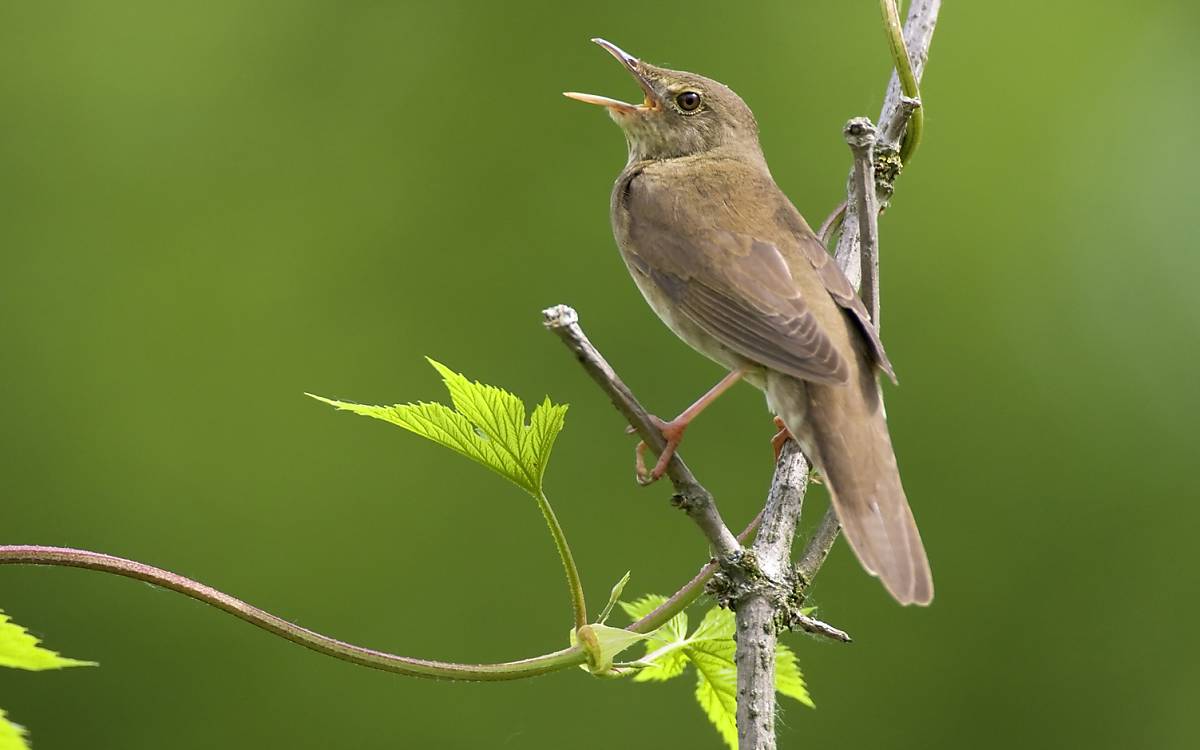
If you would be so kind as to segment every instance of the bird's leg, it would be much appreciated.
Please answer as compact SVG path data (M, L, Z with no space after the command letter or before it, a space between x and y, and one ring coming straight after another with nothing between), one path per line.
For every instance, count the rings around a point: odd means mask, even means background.
M788 440L793 438L788 428L781 418L777 416L774 419L774 423L778 431L771 439L771 444L773 448L775 462L778 462L781 451L784 443Z
M636 473L638 484L647 485L658 480L665 472L668 464L675 453L682 439L685 429L696 416L745 375L744 371L739 369L731 372L727 375L694 403L672 420L665 421L651 414L651 419L667 441L653 469L647 473L645 465L644 456L647 446L643 440L639 442L636 449Z
M774 419L774 423L778 430L771 440L774 453L774 459L777 464L785 441L795 439L786 425L780 417L776 416ZM811 467L809 475L809 482L817 484L824 484L822 478L817 468Z

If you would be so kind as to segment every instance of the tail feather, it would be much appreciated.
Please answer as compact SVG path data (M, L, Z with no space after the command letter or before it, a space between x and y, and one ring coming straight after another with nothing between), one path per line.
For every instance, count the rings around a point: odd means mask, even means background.
M873 575L877 575L894 598L902 604L928 605L933 599L933 585L928 560L901 483L874 374L867 370L860 381L838 386L821 385L780 377L769 383L768 392L771 403L812 461L820 468L828 484L834 508L847 539L864 568Z

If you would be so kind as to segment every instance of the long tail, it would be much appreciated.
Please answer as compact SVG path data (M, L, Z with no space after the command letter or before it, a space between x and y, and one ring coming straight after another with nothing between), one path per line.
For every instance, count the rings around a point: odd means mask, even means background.
M878 576L894 598L902 604L928 605L933 599L933 584L928 560L902 486L875 377L868 367L861 370L858 378L845 385L831 386L806 383L782 375L772 378L767 391L772 405L824 476L845 535L865 570Z

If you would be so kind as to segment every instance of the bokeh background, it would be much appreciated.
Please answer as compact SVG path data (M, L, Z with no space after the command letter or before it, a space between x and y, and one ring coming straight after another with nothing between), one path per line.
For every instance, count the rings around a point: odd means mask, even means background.
M632 445L618 417L539 320L545 305L576 305L588 332L648 406L673 414L720 375L658 323L630 283L609 235L608 189L624 160L623 138L601 112L561 98L563 89L636 97L634 84L588 37L602 35L651 61L701 71L730 84L755 108L774 175L815 224L839 201L849 160L838 130L851 115L876 115L889 66L876 3L252 2L4 2L0 16L0 541L89 547L172 568L333 636L400 653L465 661L518 659L564 646L570 617L555 553L531 501L484 470L391 426L339 413L303 397L305 391L378 404L444 397L424 354L533 400L546 394L572 405L547 481L595 606L627 569L632 593L673 591L707 556L698 534L667 502L669 490L632 484ZM886 392L893 436L934 567L939 596L929 610L900 610L839 544L813 592L826 617L857 637L848 648L791 636L818 707L785 706L780 746L904 748L1197 748L1196 541L1200 515L1196 460L1198 334L1196 196L1200 11L1187 2L1024 2L945 4L924 86L928 136L882 223L884 335L903 384ZM693 700L690 679L648 687L571 672L503 685L434 683L365 670L308 652L174 594L81 570L0 568L0 606L66 654L101 661L101 668L41 675L0 670L0 706L31 729L36 748L720 747ZM690 431L685 454L739 527L756 512L769 480L771 423L757 391L739 387Z

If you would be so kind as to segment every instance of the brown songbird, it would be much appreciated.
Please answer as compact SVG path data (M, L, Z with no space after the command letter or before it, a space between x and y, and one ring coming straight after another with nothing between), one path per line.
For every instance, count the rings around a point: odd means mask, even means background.
M825 479L846 537L864 568L878 577L901 604L929 604L934 591L927 558L902 486L887 427L877 373L895 376L865 306L805 220L775 183L761 151L756 120L747 105L728 87L699 75L649 65L604 40L595 39L631 73L645 94L640 105L572 91L566 96L604 107L625 133L629 158L613 189L610 208L614 234L625 263L647 302L668 327L690 346L731 371L729 375L674 420L658 422L668 444L646 481L660 477L692 417L741 378L764 391L769 405Z

